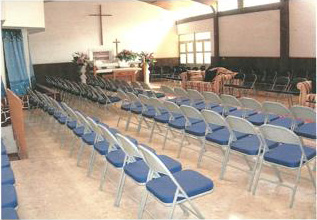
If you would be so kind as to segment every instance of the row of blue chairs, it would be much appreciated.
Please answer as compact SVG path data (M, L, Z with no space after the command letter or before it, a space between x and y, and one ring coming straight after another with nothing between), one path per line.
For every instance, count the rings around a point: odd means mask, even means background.
M142 218L148 196L151 195L164 204L172 207L168 217L172 218L177 204L186 214L192 213L198 217L203 219L203 216L192 201L193 199L212 192L214 188L212 180L193 170L182 170L181 164L177 161L167 156L156 154L155 150L143 144L139 144L134 138L122 134L118 131L99 121L71 108L66 103L59 103L44 94L37 93L31 94L35 104L36 102L44 112L54 117L57 123L67 128L73 132L74 136L81 140L81 145L78 152L77 165L79 165L85 146L90 146L91 150L91 155L87 175L89 176L93 171L94 162L97 154L101 155L105 162L105 166L101 180L100 189L103 187L107 174L108 164L121 171L121 177L118 185L117 194L115 202L116 207L120 205L125 179L128 176L138 184L144 186L144 192L140 201L138 217ZM74 149L74 143L70 148L70 156ZM61 142L62 147L64 142Z
M17 195L15 187L15 179L14 174L11 168L10 162L8 157L5 145L2 139L1 140L1 219L18 219L18 217L16 209L18 208L18 204Z
M300 170L303 164L307 165L312 181L315 187L310 168L307 164L311 161L315 159L316 151L314 148L303 146L301 137L312 139L316 139L316 114L314 110L310 108L299 106L295 106L289 109L279 103L271 102L266 102L262 105L254 99L248 98L242 98L239 100L231 95L223 95L220 97L213 93L205 92L202 104L210 106L209 109L198 109L194 107L191 100L182 99L182 96L163 102L157 99L148 97L141 95L137 96L132 93L125 93L118 91L118 95L123 101L121 107L123 111L128 112L128 116L126 126L126 130L128 129L132 116L136 114L138 122L138 132L140 132L142 122L145 121L147 125L152 124L150 139L151 142L153 136L155 127L158 127L161 134L163 130L160 125L163 125L166 129L163 148L164 149L169 131L178 131L182 136L181 143L178 154L178 158L184 145L185 138L190 137L200 140L201 148L198 163L198 167L201 162L203 156L207 150L206 143L220 148L224 154L222 161L222 167L220 177L222 180L229 160L229 154L233 152L241 154L245 157L255 157L255 163L253 167L251 166L252 160L245 159L251 171L251 180L248 188L250 191L258 168L260 174L262 163L267 163L274 167L279 166L285 168ZM262 125L261 131L267 129L275 130L276 134L282 134L286 132L285 137L295 136L290 140L269 135L265 133L259 135L258 128L254 125ZM257 178L252 192L255 193L258 180ZM297 186L297 182L293 189L292 199L294 196ZM218 102L205 102L205 100L218 100ZM123 117L119 115L118 124ZM264 156L272 155L269 160ZM293 199L289 205L293 207ZM192 92L188 89L188 93Z

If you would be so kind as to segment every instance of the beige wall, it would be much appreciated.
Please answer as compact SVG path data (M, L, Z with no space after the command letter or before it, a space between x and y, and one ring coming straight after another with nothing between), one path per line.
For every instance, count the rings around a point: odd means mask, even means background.
M219 35L220 43L220 56L257 57L259 56L264 57L278 57L280 54L280 21L279 17L280 15L278 9L273 11L268 11L253 13L220 17L219 22L219 27L220 31Z
M46 27L45 32L30 35L30 47L33 63L37 64L44 63L69 62L72 58L72 54L77 51L88 53L90 49L105 49L115 51L115 44L111 43L117 38L121 42L119 45L119 52L123 49L130 49L137 52L143 51L154 52L154 56L158 58L163 57L178 57L178 40L175 23L170 17L169 12L155 6L142 2L134 0L124 0L122 1L88 2L51 2L45 3L45 17ZM87 15L97 13L99 9L99 4L102 4L103 9L103 13L114 15L103 19L104 46L100 47L99 30L99 21L97 17L90 17Z
M316 0L290 0L290 57L316 57Z
M43 0L31 1L10 1L4 0L2 6L2 14L1 19L4 19L3 27L6 28L43 28L45 27L44 16L44 5Z

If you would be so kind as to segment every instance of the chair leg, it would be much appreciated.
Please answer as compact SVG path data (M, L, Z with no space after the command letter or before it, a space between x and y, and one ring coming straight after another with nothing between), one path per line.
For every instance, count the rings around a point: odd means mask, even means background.
M130 111L126 124L125 131L127 131L129 127L130 122L131 120L132 114Z
M200 168L201 160L202 162L203 155L206 151L205 147L206 141L204 140L202 140L202 143L200 152L197 164L197 167Z
M248 191L250 192L252 188L253 183L255 174L256 172L259 160L259 155L258 155L255 163L251 172L251 176L249 182Z
M227 146L227 149L224 157L222 163L221 171L220 176L220 180L223 180L227 166L229 160L230 152L230 148L231 147Z
M151 130L150 139L149 137L149 142L151 142L153 137L155 127L157 122L155 120L154 122Z
M81 144L77 157L77 166L79 166L82 156L82 155L84 151L85 144L82 140Z
M293 190L290 203L289 208L292 208L294 204L295 197L297 190L298 185L300 181L301 173L301 165L298 169L297 176L296 175L295 185L293 189L292 188L292 192Z
M138 218L141 219L143 216L144 211L146 204L148 196L148 192L144 187L144 190L141 201L139 208L138 214Z
M142 115L138 116L140 117L139 120L137 131L138 135L140 133L143 119L143 116Z
M100 183L99 190L103 191L101 190L103 190L103 186L105 181L108 168L108 163L105 158L105 165L102 175Z
M70 149L69 156L70 158L73 154L75 147L76 138L75 136L71 143L71 148Z
M311 180L312 183L315 190L316 192L316 181L314 177L313 176L311 169L308 164L307 162L306 164L305 164L308 170Z
M89 177L93 171L95 160L96 152L92 146L91 158L90 156L90 158L89 167L87 172L87 176Z
M165 137L164 135L164 140L162 150L166 149L165 148L168 135L168 133L170 129L170 128L169 126L166 130Z
M124 170L122 169L120 180L117 191L115 203L114 205L118 207L120 206L120 202L122 197L123 190L125 182L125 178L126 176Z
M258 175L256 175L254 186L252 192L252 193L254 196L257 188L261 173L263 166L263 159L264 161L263 156L262 154L260 161L260 166L259 168Z
M178 153L177 158L180 158L181 152L181 151L183 147L185 137L185 133L183 130L183 134L180 146Z

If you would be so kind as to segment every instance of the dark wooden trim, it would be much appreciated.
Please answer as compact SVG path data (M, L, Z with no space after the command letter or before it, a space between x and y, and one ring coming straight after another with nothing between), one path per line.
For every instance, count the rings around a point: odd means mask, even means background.
M281 0L280 19L280 60L281 58L280 66L280 70L284 70L288 69L289 63L289 41L290 36L289 31L289 0Z
M281 3L272 3L274 4L260 5L261 6L248 7L239 9L229 10L231 11L218 12L218 16L220 17L225 16L236 15L250 13L260 12L274 10L279 10L281 7ZM177 26L178 25L180 24L192 22L202 20L213 18L214 18L214 14L212 13L208 14L207 14L191 17L187 18L176 21Z
M212 60L212 64L215 66L217 66L219 65L220 57L219 58L220 50L219 31L219 19L217 9L212 6L211 7L214 13L213 25L214 45L214 56Z
M242 9L244 4L244 0L238 0L238 8L241 9Z

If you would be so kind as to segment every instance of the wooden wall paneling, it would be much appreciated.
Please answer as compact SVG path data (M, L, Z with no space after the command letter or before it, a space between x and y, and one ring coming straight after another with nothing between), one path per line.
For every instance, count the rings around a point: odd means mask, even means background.
M289 45L290 41L289 20L289 0L281 0L280 17L280 65L280 71L285 71L289 69Z
M22 111L23 105L22 100L15 94L9 89L6 89L6 93L8 98L9 107L10 111L13 134L17 144L19 157L22 159L26 159L28 157L27 152L27 146L25 136L24 122L23 109Z

